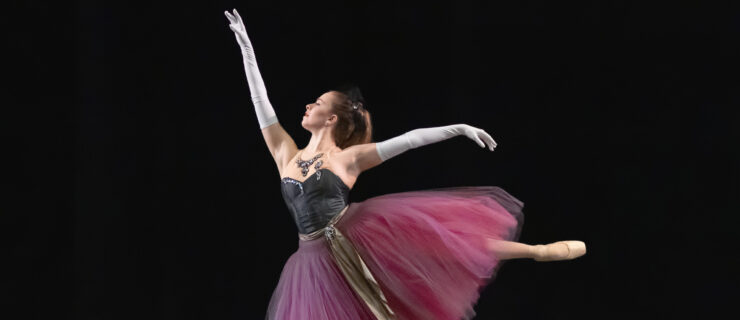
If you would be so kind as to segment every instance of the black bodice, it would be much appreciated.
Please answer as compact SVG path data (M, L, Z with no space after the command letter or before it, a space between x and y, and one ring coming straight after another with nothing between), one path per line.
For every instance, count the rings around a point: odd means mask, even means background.
M284 200L297 225L299 233L307 234L325 227L329 221L347 205L349 204L349 193L350 189L340 178L327 168L320 168L306 179L302 182L288 177L281 179L281 188Z

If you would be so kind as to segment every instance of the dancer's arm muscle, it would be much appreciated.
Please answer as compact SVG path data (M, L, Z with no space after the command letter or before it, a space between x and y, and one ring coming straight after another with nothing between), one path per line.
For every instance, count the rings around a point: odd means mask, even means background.
M342 153L347 154L349 161L348 171L354 176L358 176L362 172L378 165L382 163L382 160L376 150L376 143L368 143L355 145L345 148Z
M278 168L281 177L283 169L298 151L298 147L292 138L283 128L278 122L274 124L262 129L262 134L270 152Z

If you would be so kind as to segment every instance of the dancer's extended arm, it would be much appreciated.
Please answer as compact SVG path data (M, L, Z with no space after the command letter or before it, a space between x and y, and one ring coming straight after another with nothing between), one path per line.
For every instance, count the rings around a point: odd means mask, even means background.
M238 12L234 9L233 14L226 11L224 12L230 23L229 26L234 33L242 53L244 66L252 101L254 105L259 125L266 143L279 169L297 152L297 147L294 141L279 123L275 112L268 98L265 86L258 67L254 50L246 32L244 24Z
M422 146L434 143L460 135L464 135L473 140L481 147L488 145L489 150L494 151L497 144L490 135L483 130L466 124L455 124L446 126L414 129L398 136L379 142L353 146L347 149L352 151L356 170L363 171L373 167L408 150Z

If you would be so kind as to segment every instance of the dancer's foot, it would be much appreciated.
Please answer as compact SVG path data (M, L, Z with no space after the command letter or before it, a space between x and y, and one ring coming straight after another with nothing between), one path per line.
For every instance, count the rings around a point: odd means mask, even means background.
M536 245L535 250L536 254L534 258L535 261L553 261L574 259L583 255L586 253L586 246L584 242L580 241L560 241L545 245Z

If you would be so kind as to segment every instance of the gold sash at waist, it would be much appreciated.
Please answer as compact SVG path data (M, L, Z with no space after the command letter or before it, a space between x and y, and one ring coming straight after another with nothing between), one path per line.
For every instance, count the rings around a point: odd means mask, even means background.
M343 273L345 278L355 291L370 309L377 319L384 320L391 320L396 319L395 315L388 305L387 301L377 282L368 268L350 241L334 226L344 214L347 210L349 206L345 206L342 211L331 219L325 228L320 229L308 234L299 234L299 238L304 241L313 240L324 235L328 242L333 256L337 265Z
M347 205L336 215L329 220L326 227L317 230L308 234L299 233L299 239L305 241L317 239L323 235L329 226L333 226L345 213L349 207L349 205Z

